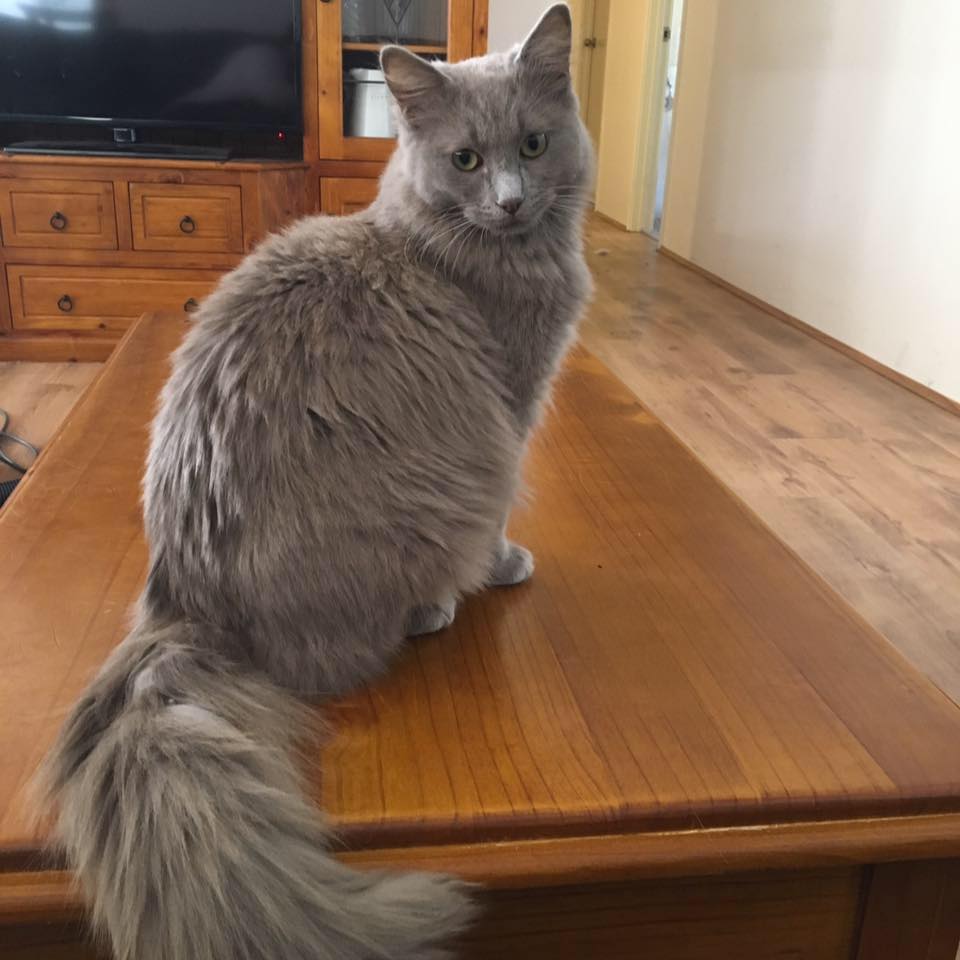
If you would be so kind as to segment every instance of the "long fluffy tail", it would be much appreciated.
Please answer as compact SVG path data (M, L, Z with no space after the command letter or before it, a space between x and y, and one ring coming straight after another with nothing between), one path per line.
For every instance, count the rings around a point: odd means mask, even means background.
M446 955L442 947L469 923L474 910L463 886L448 878L424 874L401 875L352 871L329 856L329 833L303 794L293 757L293 742L308 720L295 700L263 679L241 672L195 642L194 625L138 626L113 655L70 716L45 767L45 782L58 808L57 834L91 904L96 926L107 933L118 960L435 960Z

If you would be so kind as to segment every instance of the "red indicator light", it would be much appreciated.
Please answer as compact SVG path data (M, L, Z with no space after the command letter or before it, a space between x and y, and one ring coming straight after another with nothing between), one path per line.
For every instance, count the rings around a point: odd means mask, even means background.
M284 131L281 130L276 132L276 139L279 141L285 141L286 135Z

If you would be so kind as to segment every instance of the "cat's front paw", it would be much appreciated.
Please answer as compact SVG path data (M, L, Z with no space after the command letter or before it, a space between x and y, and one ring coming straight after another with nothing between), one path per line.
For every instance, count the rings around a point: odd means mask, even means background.
M506 540L492 569L488 585L493 586L505 586L516 585L524 582L532 576L534 569L534 561L533 554L527 548Z
M405 634L409 638L441 631L450 625L455 618L456 606L456 600L452 598L441 603L433 603L425 604L415 607L409 612L406 623Z

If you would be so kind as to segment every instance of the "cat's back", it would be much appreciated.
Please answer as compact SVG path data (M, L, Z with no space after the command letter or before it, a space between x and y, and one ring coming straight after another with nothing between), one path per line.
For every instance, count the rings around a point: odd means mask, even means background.
M512 457L517 428L510 409L502 351L480 314L458 288L415 261L402 237L358 215L350 217L311 217L268 239L225 279L201 307L193 327L176 355L154 427L145 488L148 518L161 503L169 506L201 477L217 501L240 502L253 488L261 494L291 471L310 469L322 460L327 476L340 465L346 475L377 460L428 459L462 446L491 458ZM334 460L343 446L350 459Z
M280 234L270 237L221 283L198 313L196 329L190 340L206 350L241 339L255 349L276 349L294 337L322 352L328 337L344 336L353 340L393 327L403 315L432 328L432 317L443 316L448 333L460 332L473 344L489 346L485 320L460 288L418 260L405 232L389 229L362 213L347 217L314 216L303 219Z

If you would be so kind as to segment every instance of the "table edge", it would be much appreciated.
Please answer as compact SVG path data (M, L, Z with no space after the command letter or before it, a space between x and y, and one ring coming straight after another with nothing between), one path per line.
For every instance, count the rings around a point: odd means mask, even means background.
M334 852L339 861L355 868L449 873L492 889L526 888L621 882L777 870L800 870L916 860L947 859L960 856L960 812L904 818L883 818L675 831L654 833L390 848ZM71 872L52 866L48 869L10 860L0 860L0 927L35 919L72 921L83 913L83 903Z

